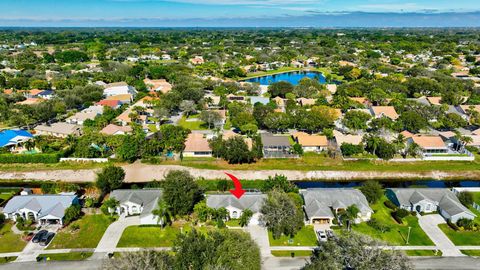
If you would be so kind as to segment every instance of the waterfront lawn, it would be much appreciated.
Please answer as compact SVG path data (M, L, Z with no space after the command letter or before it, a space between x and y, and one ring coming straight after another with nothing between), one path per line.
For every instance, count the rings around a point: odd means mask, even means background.
M167 161L163 164L180 165L201 169L234 170L275 170L279 169L286 170L313 171L311 170L356 171L398 172L430 172L434 170L449 172L449 171L474 172L478 172L480 167L480 156L476 155L476 160L471 162L456 161L429 161L407 162L394 162L367 160L349 161L345 161L340 158L333 159L324 154L306 153L303 157L296 159L263 159L251 164L229 164L225 161L220 159L204 161L206 160L199 160Z
M406 255L409 256L413 256L411 257L418 256L442 256L442 252L440 250L434 251L436 250L405 250Z
M13 223L8 222L0 226L0 253L15 252L19 252L23 250L27 243L26 242L22 240L21 235L14 234L11 229L13 225Z
M408 227L411 227L411 232L409 240L409 245L416 246L420 246L433 245L433 243L421 228L418 223L418 218L414 216L409 216L403 219L405 224L398 224L391 215L392 210L386 207L383 203L388 199L384 196L376 203L369 206L374 210L374 214L372 214L372 218L376 218L380 223L389 227L391 231L383 233L374 229L365 222L353 225L352 229L357 232L368 235L372 237L383 241L391 245L407 245L406 243L408 232Z
M306 250L301 250L299 251L271 251L271 254L276 257L292 257L292 252L294 255L293 257L309 257L312 255L312 251Z
M475 246L480 245L480 232L478 231L456 231L451 228L450 228L448 224L439 224L440 229L441 229L454 244L460 246Z
M56 249L79 248L96 248L100 240L108 227L112 222L111 217L101 214L97 215L87 215L76 221L71 224L57 233L52 242L47 249ZM74 224L79 226L79 230L72 230Z
M36 257L42 260L45 256L48 260L59 261L78 261L85 260L92 256L94 252L72 252L68 253L64 253L46 254L41 254Z
M279 239L274 239L272 234L269 230L268 234L269 238L270 246L316 246L318 245L317 238L314 231L313 226L304 226L293 238L293 243L289 244L290 237L282 235Z

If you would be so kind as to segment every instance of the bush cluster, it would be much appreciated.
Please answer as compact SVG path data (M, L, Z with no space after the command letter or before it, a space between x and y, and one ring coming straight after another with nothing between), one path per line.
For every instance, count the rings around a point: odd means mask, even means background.
M0 154L0 163L6 163L10 164L17 163L58 163L60 159L60 155L56 153L54 154Z

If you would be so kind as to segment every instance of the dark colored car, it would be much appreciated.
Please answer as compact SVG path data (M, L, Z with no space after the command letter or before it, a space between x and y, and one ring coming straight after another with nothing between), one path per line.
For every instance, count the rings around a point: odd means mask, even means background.
M32 242L35 243L41 242L40 241L44 236L44 235L48 234L48 231L44 230L39 231L32 239Z
M55 235L56 234L52 232L48 232L44 237L43 236L39 243L42 246L47 246L51 241Z

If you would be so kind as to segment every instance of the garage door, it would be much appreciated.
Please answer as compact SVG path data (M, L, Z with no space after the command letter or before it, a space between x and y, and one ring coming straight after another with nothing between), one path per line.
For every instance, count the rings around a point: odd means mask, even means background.
M328 224L330 223L330 219L326 218L321 218L319 219L315 219L314 218L313 223L318 224Z

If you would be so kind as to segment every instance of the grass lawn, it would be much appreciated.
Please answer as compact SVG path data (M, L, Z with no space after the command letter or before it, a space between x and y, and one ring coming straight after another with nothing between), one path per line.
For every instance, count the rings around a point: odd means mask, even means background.
M364 222L352 226L353 230L360 233L365 234L377 239L384 241L389 244L394 245L406 245L406 240L408 233L408 227L411 226L411 232L409 241L409 245L418 246L433 245L433 243L421 228L418 223L418 218L411 216L404 218L404 224L400 225L390 216L391 210L382 204L388 199L384 196L375 204L371 205L371 208L375 211L371 218L375 218L382 224L390 227L390 231L383 233L374 229Z
M181 224L175 223L171 226L167 226L163 228L159 226L131 226L126 228L121 237L117 247L143 247L147 248L152 247L169 247L173 245L173 242L178 234L181 233L183 227L183 232L187 232L193 228L190 224ZM196 227L196 229L202 232L208 231L211 227Z
M292 257L292 252L294 255L293 257L309 257L312 255L312 251L304 250L306 251L301 250L303 251L271 251L271 254L276 257Z
M480 256L480 250L461 250L462 253L469 256Z
M268 231L270 246L316 246L318 245L316 236L313 229L313 226L305 226L294 236L292 244L289 244L290 237L286 236L282 236L278 239L273 239L272 233Z
M0 253L14 252L18 252L23 250L27 243L21 239L21 235L14 234L10 228L14 225L11 223L6 223L0 226Z
M33 171L56 170L63 170L61 169L70 170L76 170L91 169L100 168L108 165L112 163L105 163L83 162L58 162L60 163L44 164L39 163L17 164L0 164L0 171Z
M477 155L477 159L471 162L457 161L439 161L399 162L376 161L370 160L346 161L339 158L333 159L323 154L307 153L303 157L296 159L263 159L251 164L229 164L225 161L220 159L213 161L192 161L188 160L180 161L168 161L163 164L181 165L201 169L234 170L277 170L275 169L307 171L316 170L369 171L388 172L430 172L434 170L449 172L467 172L472 173L477 172L480 177L480 156Z
M406 255L409 256L442 256L442 253L439 249L438 251L432 250L405 250Z
M187 121L187 118L184 116L179 120L178 125L191 130L206 130L208 129L204 122L202 121Z
M102 214L98 215L87 215L76 221L71 224L57 233L52 242L47 249L55 249L78 248L95 248L102 237L104 233L107 228L111 223L111 218L105 215ZM76 231L71 231L72 224L77 224L81 227Z
M480 232L478 231L455 231L448 226L448 224L440 224L439 227L455 245L459 245L461 246L468 245L477 246L475 245L480 245Z
M70 252L72 253L67 253L47 254L41 254L36 257L39 258L47 257L47 260L60 261L79 261L84 260L92 256L94 252Z
M11 262L16 260L18 258L16 257L0 257L0 264L3 264Z
M224 223L228 226L233 227L241 227L240 222L238 219L231 219L226 222Z

